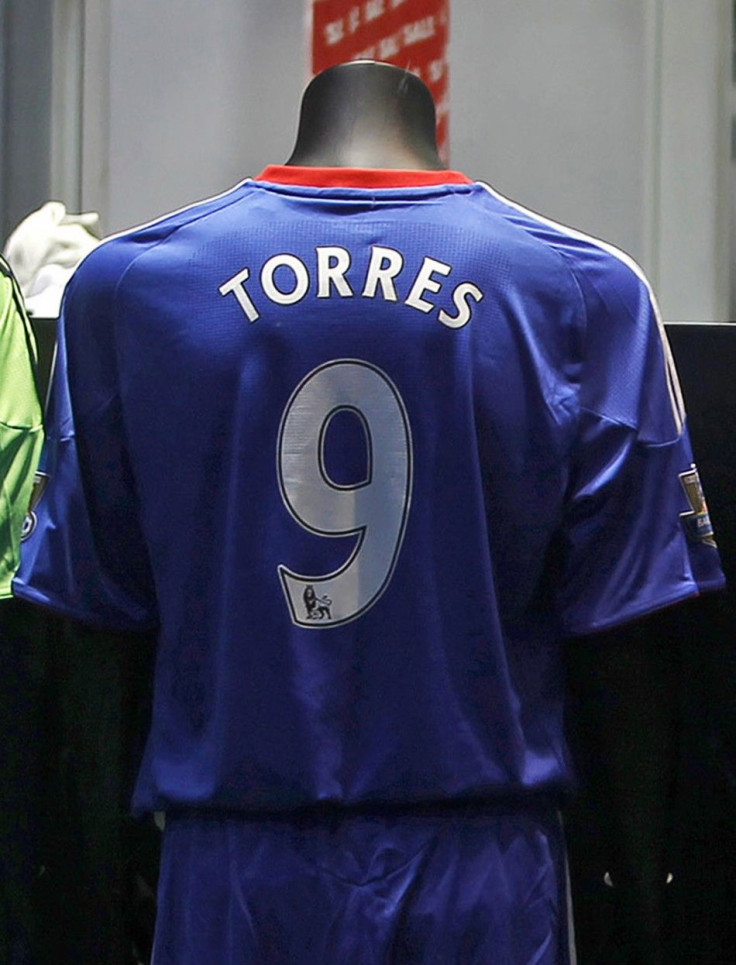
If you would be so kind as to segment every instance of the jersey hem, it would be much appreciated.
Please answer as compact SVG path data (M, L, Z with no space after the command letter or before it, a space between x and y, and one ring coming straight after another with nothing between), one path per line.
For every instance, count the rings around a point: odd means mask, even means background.
M726 579L722 575L714 578L691 583L677 589L673 594L660 597L648 603L625 610L608 619L596 621L583 625L563 626L563 636L580 637L621 626L681 602L698 597L703 593L715 592L724 588L726 584Z
M54 613L93 627L114 631L140 633L149 633L159 628L157 623L149 623L141 624L130 621L119 621L107 620L103 617L88 612L68 604L60 597L40 591L33 587L14 579L11 585L12 591L12 597L23 600L42 607Z

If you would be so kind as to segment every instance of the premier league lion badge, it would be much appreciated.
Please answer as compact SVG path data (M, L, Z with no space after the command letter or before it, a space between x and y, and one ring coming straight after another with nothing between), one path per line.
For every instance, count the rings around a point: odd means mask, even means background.
M688 512L679 514L687 536L692 542L701 542L716 548L714 533L696 465L692 464L689 470L679 474L679 479L691 508Z

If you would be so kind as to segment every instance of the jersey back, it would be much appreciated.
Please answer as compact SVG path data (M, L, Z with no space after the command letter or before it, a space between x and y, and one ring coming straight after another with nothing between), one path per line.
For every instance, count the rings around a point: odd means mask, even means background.
M392 185L389 174L335 181L333 174L272 168L229 193L102 244L83 264L67 290L44 470L50 477L16 590L74 615L128 629L159 629L153 725L136 791L136 807L290 808L326 801L350 805L550 792L570 779L562 731L561 638L632 618L721 581L704 505L699 500L676 382L647 284L625 257L523 211L480 185L447 171Z

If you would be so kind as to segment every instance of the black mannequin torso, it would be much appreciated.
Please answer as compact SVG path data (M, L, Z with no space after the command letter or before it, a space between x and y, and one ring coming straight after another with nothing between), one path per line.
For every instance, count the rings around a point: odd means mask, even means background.
M446 167L437 153L435 111L430 92L416 75L392 65L370 61L355 61L328 68L313 79L305 91L302 101L297 142L287 164L314 167L350 167L392 169L440 170Z

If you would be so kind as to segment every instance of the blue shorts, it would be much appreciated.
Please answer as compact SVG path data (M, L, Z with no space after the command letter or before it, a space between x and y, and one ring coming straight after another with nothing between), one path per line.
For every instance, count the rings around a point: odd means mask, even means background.
M164 837L153 965L441 965L570 965L565 849L560 822L554 811L506 814L476 806L411 813L332 813L254 819L232 816L168 816Z

